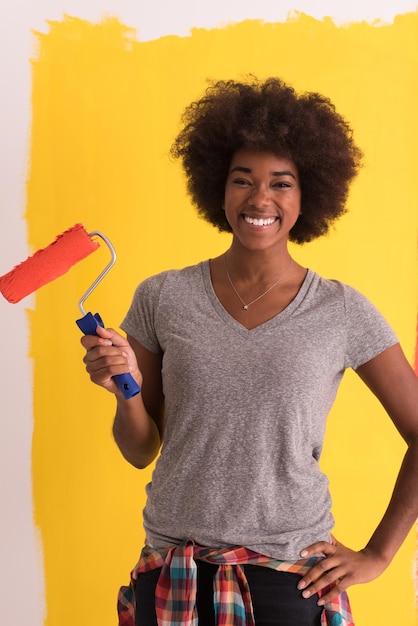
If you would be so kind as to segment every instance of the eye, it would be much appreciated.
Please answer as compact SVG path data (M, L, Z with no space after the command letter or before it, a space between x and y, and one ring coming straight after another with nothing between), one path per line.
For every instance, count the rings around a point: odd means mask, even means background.
M241 178L237 178L232 180L233 183L240 186L246 186L250 185L250 182L245 179Z
M275 188L279 188L280 189L284 188L288 188L292 187L292 184L290 182L284 181L278 181L271 185Z

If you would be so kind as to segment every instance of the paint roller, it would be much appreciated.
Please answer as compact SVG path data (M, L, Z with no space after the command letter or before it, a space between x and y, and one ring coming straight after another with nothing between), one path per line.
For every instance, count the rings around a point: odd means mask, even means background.
M67 272L70 268L93 252L99 247L99 243L92 237L99 237L107 246L111 255L110 261L80 299L78 305L83 317L75 322L84 334L95 334L98 326L104 327L103 320L98 313L85 312L84 305L85 301L113 266L116 260L116 254L115 249L109 239L99 231L87 232L81 223L76 225L62 233L48 246L38 251L6 274L0 277L0 291L9 302L16 303L28 295ZM130 373L113 376L125 399L129 399L142 391Z

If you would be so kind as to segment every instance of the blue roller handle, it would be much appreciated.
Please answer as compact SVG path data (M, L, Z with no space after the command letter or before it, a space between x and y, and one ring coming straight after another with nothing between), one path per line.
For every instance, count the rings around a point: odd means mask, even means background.
M126 374L115 375L113 378L121 391L125 399L129 399L138 394L142 390L130 374L126 372ZM104 324L99 314L93 314L89 312L82 318L76 321L76 323L81 330L85 335L97 335L96 330L98 325L104 328Z

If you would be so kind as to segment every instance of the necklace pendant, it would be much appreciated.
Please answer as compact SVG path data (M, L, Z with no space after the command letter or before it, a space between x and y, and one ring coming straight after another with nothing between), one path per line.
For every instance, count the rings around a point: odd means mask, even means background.
M245 303L238 292L233 283L227 267L226 252L223 256L224 261L224 265L227 278L231 287L242 304L243 306L243 310L248 311L249 306L257 302L262 298L268 294L274 287L276 287L288 272L289 271L293 261L291 257L288 265L286 269L269 288L264 291L263 293L253 300L246 304Z

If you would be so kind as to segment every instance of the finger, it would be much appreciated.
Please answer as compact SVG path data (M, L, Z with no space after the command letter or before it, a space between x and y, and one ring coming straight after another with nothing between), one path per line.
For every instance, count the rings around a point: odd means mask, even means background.
M102 328L101 326L96 326L96 334L89 334L83 335L80 339L81 343L85 349L89 350L97 345L101 344L106 345L112 345L112 334L110 330Z
M80 341L82 345L87 352L91 351L99 346L108 346L108 347L113 345L111 340L96 336L97 335L86 335L81 337Z
M126 338L112 328L107 328L97 327L96 331L99 336L103 339L111 341L112 345L122 347L130 346Z
M86 352L83 358L84 363L90 366L91 369L96 369L116 367L120 365L124 367L129 367L129 359L125 350L112 344L105 345L100 342Z
M98 336L105 338L111 339L112 331L112 329L105 328L99 325L96 328L96 332Z
M110 354L96 358L89 359L90 354L96 355L101 350L99 349L87 353L85 361L86 365L86 370L93 382L113 390L117 387L112 379L116 375L126 373L129 369L128 361L124 355L120 353Z
M92 367L87 366L86 369L90 376L93 381L97 383L109 382L113 377L122 374L124 374L128 371L126 362L121 363L114 363L100 367Z
M346 579L342 578L337 580L335 584L330 587L323 595L321 594L319 599L317 603L318 606L323 606L337 597L347 589L349 585Z
M302 577L298 584L298 589L302 590L308 587L325 576L328 576L326 584L329 584L335 581L338 575L330 576L329 572L334 572L340 564L339 559L331 557L328 558L320 559L315 565L311 567L307 573Z
M96 328L95 334L89 334L81 336L81 342L83 346L89 348L99 343L106 345L125 346L129 345L127 339L118 333L114 329L108 328L104 328L98 325Z
M342 590L346 588L346 582L344 582L344 567L335 567L323 573L321 577L316 579L310 584L305 581L300 581L298 588L303 590L301 595L305 598L309 598L325 589L327 593L337 587ZM338 593L334 594L338 596Z
M337 546L337 544L334 539L333 542L323 541L317 542L313 544L302 550L300 554L302 558L306 558L320 554L322 554L326 556L334 554Z

